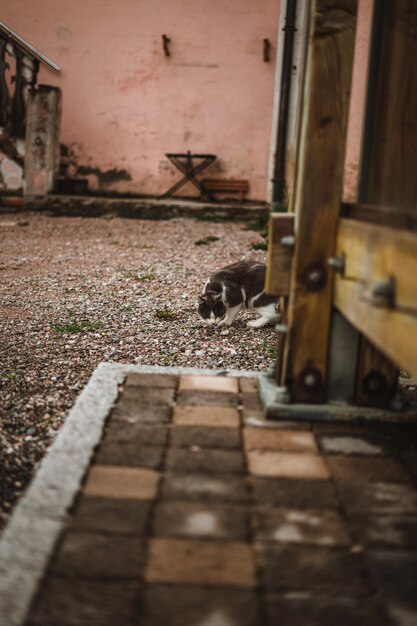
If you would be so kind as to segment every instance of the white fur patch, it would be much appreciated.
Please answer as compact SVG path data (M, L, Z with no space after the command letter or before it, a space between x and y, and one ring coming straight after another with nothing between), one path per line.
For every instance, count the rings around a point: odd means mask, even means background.
M221 299L224 304L226 304L226 287L223 283L222 290L222 295Z
M210 318L207 318L206 320L206 324L208 325L212 325L216 323L216 319L214 314L212 311L210 314Z
M260 317L247 323L247 326L253 328L260 328L270 323L276 323L280 320L280 316L277 312L275 303L271 303L271 304L261 307L256 308L256 310L260 315Z
M218 325L221 326L230 326L233 322L243 305L241 303L234 307L227 307L226 305L226 314L224 318L220 320Z
M254 303L256 300L261 294L257 294L251 298L250 299L248 303L248 308L252 308L254 307Z

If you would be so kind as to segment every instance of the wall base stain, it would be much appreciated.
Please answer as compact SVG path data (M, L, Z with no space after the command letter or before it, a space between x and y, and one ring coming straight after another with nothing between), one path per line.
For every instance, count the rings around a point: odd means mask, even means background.
M74 146L69 146L65 144L61 144L61 152L60 179L72 179L83 178L87 180L88 191L105 191L111 189L114 185L130 183L133 179L131 173L126 169L113 167L109 169L104 169L97 166L84 165L80 165L79 161L91 160L85 157L82 146L78 145ZM114 192L118 189L112 189Z
M102 170L98 167L80 166L77 169L77 174L81 176L95 175L98 179L100 187L119 182L129 181L133 180L131 175L126 169L113 168L106 170Z

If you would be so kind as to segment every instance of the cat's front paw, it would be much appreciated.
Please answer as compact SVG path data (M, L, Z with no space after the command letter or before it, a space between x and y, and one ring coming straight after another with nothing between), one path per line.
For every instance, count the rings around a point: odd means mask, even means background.
M247 322L247 326L251 328L260 328L268 324L268 320L261 317Z
M228 327L231 326L232 322L225 319L222 319L218 324L219 328L220 326L224 326Z

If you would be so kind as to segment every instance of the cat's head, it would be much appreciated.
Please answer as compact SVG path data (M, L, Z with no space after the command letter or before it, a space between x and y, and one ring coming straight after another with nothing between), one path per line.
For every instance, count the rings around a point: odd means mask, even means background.
M220 293L209 291L199 296L198 311L199 314L203 319L212 324L220 322L224 317L226 313L226 308L221 299L222 294Z

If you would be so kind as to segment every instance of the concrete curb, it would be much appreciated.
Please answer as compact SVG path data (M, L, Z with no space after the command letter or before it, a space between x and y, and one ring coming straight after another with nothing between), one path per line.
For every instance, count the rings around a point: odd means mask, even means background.
M258 377L258 385L259 395L267 418L287 421L301 421L305 420L326 421L336 421L341 422L370 420L392 422L412 422L417 420L417 409L406 410L384 409L332 403L324 404L290 404L288 392L285 387L278 387L274 379L264 373L260 373Z
M24 198L24 206L26 210L43 211L56 215L88 216L93 217L108 215L114 216L147 219L168 219L178 217L214 217L226 220L231 219L252 220L268 214L268 208L265 202L248 202L244 203L232 202L220 202L212 203L189 199L172 198L168 199L152 198L112 198L89 196L48 195L43 197L28 196Z
M128 373L168 373L172 375L199 374L215 376L220 375L235 377L256 377L260 372L228 370L213 370L177 367L140 366L112 363L101 363L94 372L88 383L77 399L56 439L41 464L29 488L17 506L0 540L0 626L22 626L25 620L38 587L66 519L66 515L76 496L96 446L100 441L105 421L119 394L119 388Z

